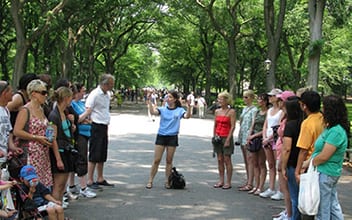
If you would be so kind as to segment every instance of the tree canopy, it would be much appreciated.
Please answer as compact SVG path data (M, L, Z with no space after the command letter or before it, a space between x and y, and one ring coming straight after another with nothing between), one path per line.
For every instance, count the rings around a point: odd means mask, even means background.
M177 88L184 92L194 91L199 94L204 90L208 101L213 93L228 90L235 96L241 96L244 89L253 89L260 93L274 87L289 90L294 90L310 84L322 93L334 93L347 96L351 94L350 87L352 79L351 18L352 0L302 1L244 0L172 0L104 0L100 1L84 0L55 0L33 1L5 0L0 3L1 34L0 41L0 51L1 79L10 80L15 87L23 74L32 72L50 74L54 80L65 77L73 81L83 82L88 88L94 87L100 75L105 72L116 75L116 88L140 88L146 86ZM264 62L268 57L271 61L271 67L266 71Z

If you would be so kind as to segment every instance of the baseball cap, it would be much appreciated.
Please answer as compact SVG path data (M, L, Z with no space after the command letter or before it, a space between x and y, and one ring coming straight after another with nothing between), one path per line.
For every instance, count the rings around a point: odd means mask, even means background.
M276 97L281 99L281 100L285 102L289 97L294 96L296 96L294 95L296 94L291 91L285 91L281 93L276 95Z
M24 178L25 180L29 181L33 179L38 179L38 177L36 173L36 171L34 167L30 165L25 165L27 166L22 167L20 173L20 177Z
M268 93L266 93L270 96L275 96L283 92L281 91L283 90L277 89L279 88L275 88L273 89Z

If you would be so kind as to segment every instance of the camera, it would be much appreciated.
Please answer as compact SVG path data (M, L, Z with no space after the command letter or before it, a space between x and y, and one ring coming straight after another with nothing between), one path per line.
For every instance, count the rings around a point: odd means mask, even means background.
M77 149L72 147L71 149L70 147L70 152L73 154L78 154L79 153Z
M219 136L217 135L212 138L212 143L215 144L222 144L222 138Z

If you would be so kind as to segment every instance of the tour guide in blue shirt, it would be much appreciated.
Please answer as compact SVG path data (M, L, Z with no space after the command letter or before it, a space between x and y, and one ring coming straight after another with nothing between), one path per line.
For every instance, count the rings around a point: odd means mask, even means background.
M168 180L168 178L171 173L173 158L175 152L178 145L178 136L180 125L180 120L183 118L189 119L191 115L190 110L190 103L187 103L187 111L183 108L179 99L178 91L169 91L167 101L167 107L162 107L154 108L149 99L149 107L151 115L160 115L160 125L156 139L155 144L154 160L152 166L149 179L146 188L150 190L153 186L153 180L156 174L165 149L167 153L166 159L165 174L165 188L169 189L170 187Z

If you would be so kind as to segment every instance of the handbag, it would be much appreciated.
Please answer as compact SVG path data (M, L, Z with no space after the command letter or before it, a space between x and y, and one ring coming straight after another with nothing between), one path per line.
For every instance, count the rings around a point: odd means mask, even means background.
M305 215L309 215L313 216L317 214L319 206L320 200L319 177L319 172L318 172L316 167L314 167L312 163L312 158L311 160L308 169L306 173L300 175L299 191L298 200L298 208L301 213Z
M260 136L261 137L256 137L251 140L247 147L247 149L251 152L258 152L262 147L262 137Z
M184 176L180 173L176 171L176 167L173 167L172 169L171 176L170 174L168 181L169 179L170 188L175 189L184 189L186 185L185 179Z

